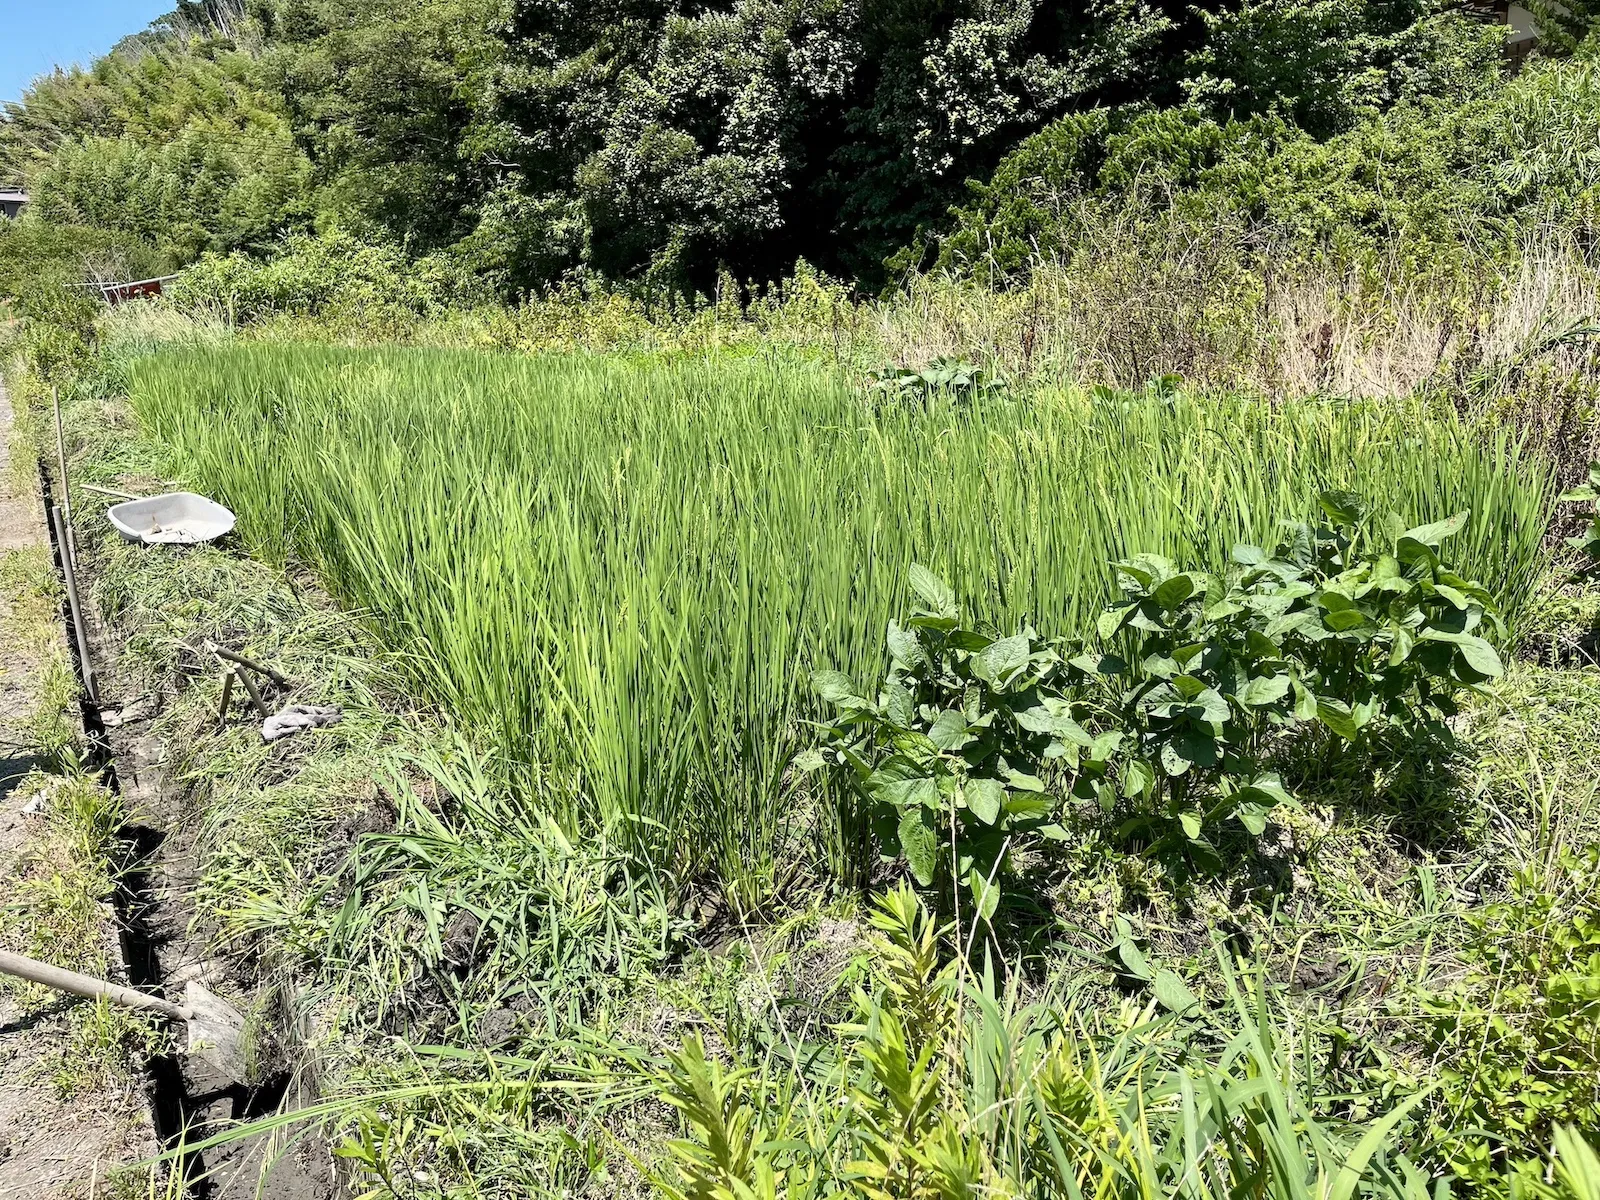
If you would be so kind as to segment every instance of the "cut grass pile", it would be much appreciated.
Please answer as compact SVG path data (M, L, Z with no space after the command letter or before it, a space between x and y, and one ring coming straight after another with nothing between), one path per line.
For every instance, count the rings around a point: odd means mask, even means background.
M1407 402L1359 403L1065 392L961 402L873 403L828 369L784 359L642 361L588 356L522 359L449 351L350 351L302 344L171 348L130 362L131 401L148 428L172 449L171 471L235 509L246 544L269 559L307 561L342 600L365 611L407 660L415 687L499 750L511 784L572 831L604 832L679 879L712 876L739 911L761 909L809 862L859 877L865 856L828 798L800 792L790 761L811 739L807 671L831 667L863 680L879 674L886 623L908 610L907 567L921 561L952 582L969 610L1005 628L1027 619L1049 633L1087 635L1115 586L1110 561L1144 550L1215 570L1236 541L1271 542L1279 520L1306 517L1320 489L1348 488L1409 525L1470 509L1473 520L1451 547L1454 566L1490 587L1514 631L1537 577L1552 485L1545 461L1521 454L1513 435Z

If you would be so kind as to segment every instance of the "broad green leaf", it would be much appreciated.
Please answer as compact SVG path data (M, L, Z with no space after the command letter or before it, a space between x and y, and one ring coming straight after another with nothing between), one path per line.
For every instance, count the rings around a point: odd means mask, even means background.
M1191 760L1185 757L1180 752L1173 742L1168 742L1162 745L1160 753L1160 760L1162 768L1167 775L1175 777L1180 776L1187 772L1192 764Z
M1397 625L1392 628L1392 644L1388 662L1391 667L1399 666L1409 656L1414 644L1413 634L1405 627Z
M986 824L993 825L998 819L1006 798L1005 788L997 779L968 779L963 786L962 794L969 811Z
M992 919L997 909L1000 896L998 880L990 881L986 874L975 868L968 875L968 885L973 897L978 916L985 921Z
M1197 589L1195 580L1190 574L1177 574L1164 581L1156 587L1153 593L1153 599L1163 610L1171 611L1195 594Z
M1254 707L1269 705L1281 701L1289 691L1291 683L1291 676L1286 672L1278 675L1252 678L1238 696L1239 701L1243 704Z
M1472 634L1451 632L1428 628L1420 634L1419 640L1446 643L1456 646L1462 658L1470 669L1482 678L1495 678L1503 674L1503 666L1494 648L1482 638Z
M1231 556L1233 561L1238 564L1248 566L1259 565L1267 560L1267 555L1260 547L1242 543L1232 546Z
M1127 763L1123 773L1122 789L1124 797L1131 798L1136 796L1147 797L1152 793L1156 779L1155 771L1148 763L1136 759Z
M1192 841L1200 839L1202 832L1202 819L1199 813L1191 811L1182 811L1177 816L1187 838Z
M839 671L824 670L813 673L811 679L813 690L826 702L838 705L847 705L853 707L867 707L867 703L856 691L854 683L845 675Z
M1224 697L1213 688L1206 688L1195 700L1196 705L1200 708L1203 720L1220 724L1225 722L1230 718L1232 710Z
M931 665L928 654L913 630L903 628L891 620L886 640L891 659L897 664L908 669L924 665Z
M1046 733L1084 748L1092 747L1092 738L1070 717L1070 705L1058 697L1046 697L1038 706L1016 712L1016 719L1023 728L1031 732Z
M1122 605L1103 612L1097 619L1096 628L1099 637L1107 640L1117 635L1138 611L1136 605Z
M1293 803L1293 796L1283 785L1279 776L1271 773L1259 775L1237 794L1248 797L1251 802L1270 805L1279 803L1288 804Z
M810 773L823 768L826 764L822 751L816 748L812 748L804 751L794 757L793 762L795 768L803 773Z
M1319 495L1319 505L1332 524L1346 526L1354 526L1360 523L1367 511L1366 506L1359 495L1347 490L1328 490Z
M1295 696L1294 713L1299 719L1308 721L1318 718L1318 700L1311 691L1297 681L1292 685Z
M1182 667L1174 657L1153 654L1148 656L1142 661L1141 666L1145 674L1157 678L1170 679L1177 675L1182 673Z
M937 875L938 837L931 823L931 813L919 806L905 809L901 817L898 829L901 847L915 879L923 886L931 886Z
M972 740L969 734L967 721L963 713L947 708L938 714L928 731L928 737L939 750L946 751L956 749Z
M1125 937L1116 944L1114 951L1127 973L1136 978L1146 981L1152 981L1154 972L1144 954L1130 937Z
M883 773L881 769L869 777L867 786L872 795L881 802L900 808L932 808L937 806L939 798L939 786L934 778L927 776L904 779L880 779Z
M1367 616L1353 607L1341 610L1328 612L1322 619L1326 628L1335 632L1348 632L1362 628L1376 629L1375 623Z
M1007 793L1003 809L1007 816L1019 820L1033 820L1049 814L1056 806L1049 796L1037 793L1017 791Z
M1267 810L1259 805L1247 801L1238 805L1234 814L1250 834L1259 836L1264 832L1267 822Z
M995 642L973 657L972 672L978 678L992 685L1026 665L1030 654L1029 639L1021 634Z
M1257 659L1275 659L1281 655L1281 646L1254 629L1246 634L1246 648L1249 654Z
M1199 1000L1176 973L1166 968L1160 968L1156 973L1153 982L1153 990L1156 1000L1166 1009L1177 1014L1185 1014L1199 1006Z
M1136 561L1117 561L1112 564L1115 570L1121 575L1126 576L1141 588L1147 589L1152 586L1155 577L1148 564Z
M942 615L950 614L955 608L955 599L953 591L941 580L930 571L918 564L914 564L910 567L908 580L913 590L934 613Z
M1020 771L1014 768L1007 767L1005 773L1008 786L1023 791L1041 793L1045 791L1045 786L1042 780L1031 774Z
M1123 740L1123 734L1119 731L1106 731L1096 736L1091 750L1092 761L1099 762L1105 762L1115 753L1121 745Z
M1335 699L1324 697L1316 697L1316 714L1318 719L1335 734L1347 741L1354 741L1358 732L1350 707L1342 702Z
M1173 739L1182 757L1191 763L1206 769L1213 766L1220 760L1216 739L1207 731L1194 727L1189 727L1176 733Z
M951 648L977 653L982 651L993 643L995 639L975 630L963 629L954 629L948 634L947 643Z
M1400 561L1411 568L1420 563L1430 568L1437 568L1439 561L1437 549L1408 537L1402 537L1395 543L1395 554Z
M1459 532L1465 525L1470 515L1469 509L1444 520L1412 528L1404 532L1401 537L1431 548L1437 548L1443 540Z
M1287 633L1298 632L1304 633L1308 627L1315 626L1318 618L1316 613L1308 610L1300 610L1279 617L1269 623L1264 632L1267 638L1276 639Z

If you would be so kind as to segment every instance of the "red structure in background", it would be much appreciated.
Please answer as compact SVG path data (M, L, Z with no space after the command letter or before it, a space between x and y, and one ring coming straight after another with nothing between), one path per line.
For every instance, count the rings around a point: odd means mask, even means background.
M162 294L164 284L178 278L175 274L152 279L121 283L112 282L84 285L99 290L103 298L110 304L116 304L130 299L154 297Z

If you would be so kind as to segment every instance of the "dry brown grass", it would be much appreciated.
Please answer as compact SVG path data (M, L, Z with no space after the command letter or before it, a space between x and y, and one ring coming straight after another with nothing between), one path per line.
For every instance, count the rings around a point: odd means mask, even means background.
M1600 273L1573 238L1547 232L1531 237L1513 263L1477 257L1472 266L1423 274L1411 263L1377 261L1340 271L1296 263L1219 222L1208 227L1170 225L1158 253L1123 229L1101 231L1069 260L1042 264L1024 286L998 292L979 282L923 275L901 292L852 315L851 334L857 350L874 345L893 361L912 366L943 356L974 356L1021 378L1043 374L1133 388L1156 376L1177 373L1195 386L1279 395L1318 393L1352 396L1404 395L1433 386L1491 382L1497 374L1524 376L1534 365L1556 375L1593 377L1595 362L1587 330L1594 322Z

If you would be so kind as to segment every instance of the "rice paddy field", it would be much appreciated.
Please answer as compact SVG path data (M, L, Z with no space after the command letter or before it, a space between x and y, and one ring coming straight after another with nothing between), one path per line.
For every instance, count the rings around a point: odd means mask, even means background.
M1451 549L1454 568L1489 588L1514 638L1534 590L1555 487L1550 467L1505 427L1485 429L1418 401L1281 401L1060 389L908 403L873 396L827 367L786 357L647 359L577 355L523 358L454 351L231 344L164 348L131 362L129 398L141 421L170 454L169 471L235 510L248 549L273 562L302 562L403 656L413 688L494 753L509 788L574 834L603 837L678 878L710 880L740 913L760 912L803 877L864 880L871 866L845 801L793 771L794 757L814 741L810 673L828 668L865 681L881 675L887 622L908 610L910 566L921 563L948 581L973 613L1007 632L1028 621L1046 634L1086 637L1115 590L1113 560L1151 551L1192 567L1220 569L1235 541L1271 544L1281 521L1307 518L1323 488L1349 489L1407 526L1470 512Z

